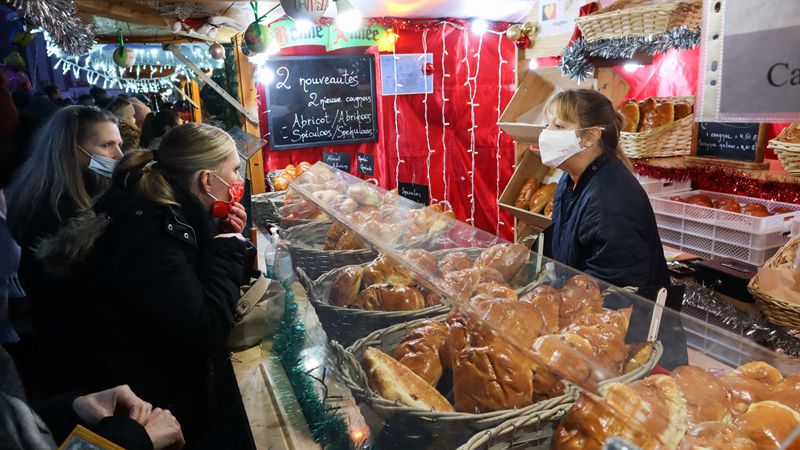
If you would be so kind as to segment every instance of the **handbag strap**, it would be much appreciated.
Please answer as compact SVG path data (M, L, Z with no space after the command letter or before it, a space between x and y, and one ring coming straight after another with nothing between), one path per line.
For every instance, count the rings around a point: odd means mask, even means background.
M260 302L267 290L269 285L269 281L265 276L261 275L256 280L244 294L242 295L237 303L235 316L240 318L247 314L254 306Z

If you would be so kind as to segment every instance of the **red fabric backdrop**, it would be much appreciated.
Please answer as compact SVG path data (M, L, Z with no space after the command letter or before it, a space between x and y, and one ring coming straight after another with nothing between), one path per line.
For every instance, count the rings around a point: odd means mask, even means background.
M468 220L471 211L470 194L473 188L470 173L472 166L470 128L472 124L469 101L468 76L476 77L477 89L475 99L475 174L474 179L475 225L490 232L498 232L497 207L497 166L499 154L500 172L499 188L501 193L513 171L513 141L505 133L498 133L498 90L500 94L500 113L504 110L514 92L514 43L501 35L486 32L482 37L447 24L439 24L426 30L427 53L433 53L434 71L434 92L427 97L428 134L433 152L430 156L430 181L428 177L428 148L426 140L424 94L397 96L400 165L399 181L429 185L431 199L450 201L459 220ZM396 186L395 171L398 158L396 146L394 96L381 96L380 65L376 60L378 131L378 142L365 144L319 147L288 151L265 151L265 166L270 170L282 169L286 164L304 161L314 162L320 160L324 151L347 152L352 154L352 173L359 176L356 171L355 154L359 152L375 155L375 176L383 187L390 189ZM423 30L400 30L395 53L423 53ZM324 47L308 47L285 48L279 56L326 54ZM268 141L265 99L263 86L259 85L261 132ZM505 238L513 237L511 216L502 211L500 233ZM351 49L329 52L333 54L372 53L377 55L377 48ZM442 126L442 78L445 71L445 121L448 125ZM442 47L447 51L442 69ZM443 134L446 148L446 158L442 140ZM501 64L500 54L507 63ZM442 26L444 30L444 47L442 36ZM444 181L444 164L447 176ZM466 57L469 63L468 75Z
M430 185L431 199L450 201L459 220L467 220L471 214L470 193L474 191L474 217L476 226L509 239L513 238L512 217L507 213L497 208L498 185L501 193L513 172L513 141L504 133L498 133L498 91L500 95L500 113L504 110L514 92L514 43L501 35L486 33L482 37L446 24L439 24L428 29L426 38L427 52L434 54L434 92L427 97L428 133L433 151L430 160L430 181L428 174L424 95L402 95L397 97L400 166L399 181ZM280 169L291 163L321 161L323 151L349 152L352 156L351 173L356 174L355 153L375 154L375 176L383 187L390 189L396 186L395 172L397 161L394 96L381 96L380 65L376 60L376 87L379 137L376 143L321 147L288 151L264 151L265 165L270 171ZM644 98L650 96L688 96L695 95L698 75L699 49L683 51L672 51L654 57L653 63L631 72L616 68L630 85L629 98ZM420 26L399 31L396 54L423 52L423 32ZM467 79L474 76L478 87L475 99L475 169L474 184L470 172L473 166L470 151L471 142L469 130L472 125ZM326 54L324 47L309 46L284 49L280 56ZM263 87L259 85L261 133L269 141ZM338 50L330 54L372 53L378 56L377 47ZM449 75L445 80L445 128L442 119L442 76L445 71ZM771 124L769 138L774 137L786 124ZM538 59L540 66L556 64L557 58ZM446 51L443 73L441 60L443 47ZM446 147L446 158L442 142L443 134ZM476 76L478 58L481 67ZM498 29L505 29L504 24L497 24ZM496 177L498 161L500 177ZM444 46L442 38L442 26L444 30ZM467 59L470 69L467 73Z

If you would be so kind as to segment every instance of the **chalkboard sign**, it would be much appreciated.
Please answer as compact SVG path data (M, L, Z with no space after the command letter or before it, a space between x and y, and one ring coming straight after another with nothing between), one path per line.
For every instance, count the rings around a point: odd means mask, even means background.
M351 157L350 153L342 152L343 153L333 152L323 152L323 162L328 165L337 169L341 170L345 172L349 172L351 167Z
M399 182L398 187L398 191L399 195L421 204L425 205L429 205L429 191L428 186L419 184Z
M357 155L357 169L359 173L370 176L374 176L374 155L359 153Z
M765 125L757 123L731 123L701 122L695 124L692 147L692 154L698 157L712 158L726 161L730 164L735 163L760 165L763 161L766 142Z
M266 85L270 148L276 150L377 141L377 130L374 77L374 57L370 55L351 56L314 56L270 58L266 63L266 69L273 79Z

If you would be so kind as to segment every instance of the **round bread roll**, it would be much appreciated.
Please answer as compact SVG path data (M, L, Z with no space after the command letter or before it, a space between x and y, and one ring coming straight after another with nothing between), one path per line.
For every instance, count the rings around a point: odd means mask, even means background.
M602 300L602 293L594 280L587 276L583 275L576 275L569 280L559 292L562 300L561 306L559 312L559 326L562 328L569 326L579 317L586 314L597 313L603 313Z
M366 266L363 279L363 287L368 287L377 284L386 284L412 286L416 284L416 280L409 274L391 259L385 256L382 256Z
M539 180L535 177L530 177L522 187L514 204L514 206L518 208L527 209L530 202L530 200L534 193L539 187Z
M754 361L738 367L735 371L727 373L720 378L728 396L731 408L735 414L740 414L748 409L751 404L768 399L773 389L779 385L783 379L781 372L766 362L760 361Z
M674 121L674 105L670 102L661 102L663 103L658 103L655 109L644 114L642 123L640 127L639 131L646 131L666 125Z
M554 198L557 185L556 183L549 183L538 189L532 196L529 203L529 210L534 213L541 213L547 204Z
M781 403L791 408L796 411L800 411L800 374L796 374L785 378L773 388L767 399Z
M758 450L756 444L743 432L737 427L732 424L720 421L710 421L697 424L688 431L679 445L678 450Z
M593 355L593 350L590 342L584 338L574 334L569 333L565 334L552 334L540 337L533 343L533 352L547 367L550 371L579 386L585 386L591 382L592 373L591 368L591 359Z
M687 423L690 428L703 422L730 421L730 411L727 406L727 397L723 386L718 382L717 378L701 368L693 366L681 366L672 371L672 375L680 388L687 405L688 418Z
M431 385L436 386L444 371L440 357L440 351L444 343L447 333L447 326L434 320L428 320L418 326L403 338L399 346L395 349L394 358L407 367Z
M353 304L356 308L373 311L409 311L423 309L425 300L420 291L415 288L407 286L386 284L377 284L369 287L360 292Z
M439 262L439 266L442 273L454 272L472 267L473 263L470 257L464 252L460 251L456 251L444 255Z
M475 294L483 294L491 298L507 299L514 300L518 300L518 294L507 285L495 282L482 282L484 283L479 283L475 291Z
M768 217L772 215L768 211L752 210L744 213L755 217Z
M475 268L470 268L446 273L445 272L444 277L445 290L452 295L456 302L460 302L469 298L479 283L480 279L480 271Z
M453 407L438 391L408 368L388 355L375 348L366 348L361 362L367 377L369 387L383 398L408 406L430 411L453 412Z
M742 211L747 214L751 214L752 212L756 212L763 213L761 212L769 213L768 209L764 205L756 203L748 203L750 204L746 204L742 207Z
M426 250L420 249L408 249L403 252L404 256L408 258L412 263L417 268L433 277L438 277L439 273L436 256L432 253Z
M330 303L335 306L344 307L349 307L354 303L358 295L364 272L364 267L352 265L344 268L340 272L336 279L331 286L330 293Z
M800 439L795 439L789 443L785 442L800 425L800 415L789 407L773 401L764 401L751 404L747 411L736 419L733 424L757 444L758 449L781 449L796 450L800 449ZM784 443L789 444L783 448Z
M674 102L674 120L676 121L692 115L693 113L693 107L690 103L686 102Z
M634 99L629 99L621 108L620 113L623 118L623 126L620 132L637 132L640 118L640 114L638 102Z
M529 251L525 245L519 244L498 244L484 250L475 262L475 268L481 269L488 268L497 270L503 277L503 282L508 282L519 269L528 261Z
M540 285L529 293L520 298L520 300L531 304L538 310L543 322L543 333L550 334L556 333L559 329L559 311L562 300L559 291L547 285Z
M700 194L696 194L689 197L684 201L687 203L707 207L713 207L713 202L711 198L705 195Z
M483 268L480 272L480 283L497 283L502 284L506 283L506 282L502 274L497 270L490 268Z

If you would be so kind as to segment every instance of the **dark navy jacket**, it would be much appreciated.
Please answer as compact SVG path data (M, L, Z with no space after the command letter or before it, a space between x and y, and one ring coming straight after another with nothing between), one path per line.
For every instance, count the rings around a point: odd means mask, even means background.
M603 155L589 165L575 186L567 173L563 175L557 186L553 212L554 230L552 247L554 258L558 261L593 276L618 286L665 286L669 284L669 278L654 215L646 193L631 172L616 158Z

